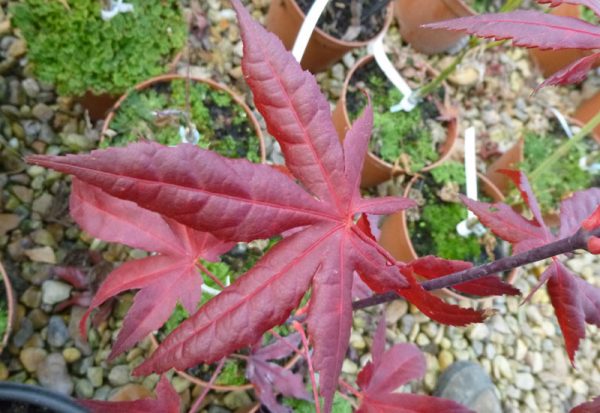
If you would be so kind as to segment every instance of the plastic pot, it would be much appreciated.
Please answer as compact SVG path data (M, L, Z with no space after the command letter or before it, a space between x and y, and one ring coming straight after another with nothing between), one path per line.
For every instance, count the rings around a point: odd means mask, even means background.
M316 73L324 70L339 60L348 52L354 49L366 46L371 40L349 42L338 39L326 33L317 27L313 32L308 44L301 62L303 69ZM288 50L292 49L297 35L305 18L305 14L297 4L295 0L272 0L270 6L266 20L266 28L278 36ZM374 38L387 31L393 17L393 6L391 2L387 9L385 21L381 31Z
M390 163L385 161L369 151L366 155L362 172L361 183L361 187L366 188L374 186L386 181L395 176L406 173L403 169ZM351 128L351 121L347 109L347 96L349 85L354 75L358 69L375 59L372 55L368 55L359 60L349 72L345 80L343 88L340 97L332 114L333 122L341 141L343 141L347 131ZM424 167L421 171L425 172L434 168L442 163L449 157L454 146L458 135L458 119L451 119L447 124L447 128L446 141L439 149L440 156L438 160Z
M0 347L0 353L7 345L15 322L16 316L16 302L15 293L9 278L1 262L0 263L0 273L5 290L6 298L6 304L8 309L6 330L1 338Z
M451 32L444 30L434 30L422 28L421 25L455 18L475 15L476 13L461 0L437 0L433 1L413 0L395 0L395 15L398 22L402 38L416 50L423 53L430 54L438 53L446 51L454 47L465 37L464 33Z
M531 57L545 78L548 77L554 73L579 59L589 55L594 51L579 49L545 50L541 50L537 48L528 49ZM581 10L578 5L562 4L561 5L551 9L550 14L568 17L581 18Z
M405 211L400 211L384 218L380 231L379 244L387 250L396 259L403 262L408 262L418 258L418 254L415 250L408 230L408 226ZM504 196L494 184L482 174L478 173L479 183L482 192L492 199L495 202L500 202L504 200ZM405 189L403 196L408 197L410 190L421 177L416 174L409 182ZM444 288L444 294L459 298L465 298L465 297ZM507 280L511 284L514 280L517 273L517 269L513 269L510 273Z
M193 77L188 77L191 81L205 84L213 89L227 93L237 105L241 106L247 116L247 118L252 125L256 135L259 140L259 152L261 163L266 163L266 152L264 138L260 125L253 113L243 99L226 86L208 79ZM115 102L107 116L101 130L101 141L107 137L107 132L116 113L122 104L129 96L134 91L141 91L161 83L170 82L174 80L187 80L186 76L175 74L168 74L155 77L142 82L123 95Z
M598 92L590 98L583 101L571 117L582 125L586 123L592 119L596 114L600 112L600 92ZM597 126L592 133L595 140L600 144L600 126Z
M8 382L0 382L0 411L5 412L11 412L22 411L31 412L74 413L86 413L89 411L78 404L72 399L62 395L41 387L21 384ZM22 406L25 410L16 410Z
M487 168L486 177L506 196L510 188L511 181L507 176L496 171L503 169L517 169L524 159L524 138L520 138L509 150L505 152Z

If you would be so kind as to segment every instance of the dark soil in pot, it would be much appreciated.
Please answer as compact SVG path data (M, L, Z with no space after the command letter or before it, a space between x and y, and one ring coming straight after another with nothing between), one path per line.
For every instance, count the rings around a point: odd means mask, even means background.
M418 209L412 208L407 211L407 226L414 249L418 256L435 255L448 259L469 261L475 264L482 264L504 256L506 249L505 244L488 232L480 238L474 235L463 237L456 232L456 225L467 217L467 209L458 198L458 193L464 193L465 174L463 165L455 162L449 162L432 170L416 181L409 194L419 205ZM482 200L490 203L490 199L482 196Z
M246 158L254 162L260 162L260 144L252 124L243 108L234 102L231 96L223 91L214 89L207 84L192 81L187 89L185 80L178 79L167 82L156 83L145 89L131 92L118 109L110 125L110 129L115 132L112 138L103 140L103 146L122 146L142 138L156 141L166 145L175 145L181 143L183 136L189 142L196 142L201 147L215 151L226 157L235 158Z
M531 182L543 213L547 214L558 213L561 199L567 197L577 191L600 186L600 147L594 139L585 139L576 143L565 156L561 158L560 162L552 166ZM558 123L554 122L554 129L543 135L525 131L524 138L524 162L518 167L528 174L535 170L544 160L555 152L560 145L566 142L568 138Z
M316 25L322 30L333 37L341 40L350 42L357 41L366 41L373 38L381 31L385 24L387 9L390 0L338 0L329 2ZM306 15L315 1L313 0L296 0L299 7Z
M352 79L346 96L347 110L352 121L358 117L367 103L363 90L368 92L372 100L374 115L374 127L369 146L371 152L383 160L393 165L397 165L404 170L416 172L429 165L439 159L439 148L446 140L446 129L441 121L437 120L441 114L434 100L442 101L444 97L444 89L440 88L434 96L427 97L410 112L401 111L392 113L390 107L400 102L402 95L385 76L374 60L357 69ZM405 68L401 71L406 80L413 81L413 88L426 82L425 70L415 69L411 66L412 62L407 59Z

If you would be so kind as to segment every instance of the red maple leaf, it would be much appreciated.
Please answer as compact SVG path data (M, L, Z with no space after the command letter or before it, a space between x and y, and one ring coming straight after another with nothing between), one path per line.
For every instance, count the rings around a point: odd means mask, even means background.
M521 10L506 13L484 14L428 24L423 27L435 29L446 29L456 31L462 31L485 38L512 39L514 45L544 49L586 49L591 50L600 48L600 27L577 18L547 14L542 12ZM539 86L572 84L583 80L596 61L600 59L600 53L593 53L574 62L566 67L561 69L548 78ZM596 15L600 16L600 4L594 0L538 0L539 3L545 4L549 3L552 8L561 4L569 4L585 6L594 11Z
M580 341L585 336L585 323L593 324L600 327L600 289L591 285L574 274L561 263L557 257L553 257L552 262L540 277L538 285L533 288L526 300L547 281L547 287L565 342L566 349L572 363ZM481 222L491 229L496 235L512 243L514 253L523 253L557 239L545 225L535 196L524 173L523 172L502 170L520 190L523 198L533 215L533 219L529 220L518 214L505 204L501 203L490 204L471 200L465 197L462 198L463 202L477 215ZM600 201L600 189L594 188L577 192L571 197L561 202L559 238L564 238L575 234L586 221L593 229L598 226L596 212Z
M246 376L254 386L258 397L263 405L267 407L271 413L289 413L290 409L277 403L277 394L298 399L309 400L313 400L304 385L302 377L286 368L280 366L274 363L270 363L269 360L276 360L289 357L298 346L301 340L299 333L295 333L280 339L264 347L256 348L248 358L248 364L246 370Z
M583 403L571 409L569 413L597 413L600 409L600 397L597 397L591 401Z
M192 145L181 145L171 148L148 142L93 152L89 155L59 157L33 156L29 161L69 173L115 197L131 200L143 207L198 230L208 232L225 241L245 241L272 236L290 229L300 229L276 245L247 273L205 305L171 334L148 360L136 370L137 374L165 371L172 368L184 369L201 362L213 362L242 347L255 343L264 331L283 322L311 286L311 298L307 323L314 349L313 362L320 375L321 392L325 399L325 410L329 411L349 339L352 316L352 283L354 270L382 279L389 290L407 288L408 284L391 257L354 225L354 216L361 212L387 214L412 205L412 201L398 197L362 200L359 189L360 174L372 125L372 113L370 108L357 120L341 145L331 119L329 104L320 92L313 76L303 71L277 38L254 21L238 1L233 1L239 16L244 47L243 69L257 106L265 118L269 131L279 141L289 169L299 183L268 166L251 164L245 160L230 160ZM150 290L153 295L165 294L162 287ZM158 257L148 257L158 265L167 265ZM110 291L111 295L122 290L123 282ZM126 269L139 272L139 264ZM192 288L178 285L178 291Z
M180 413L180 400L179 396L169 382L166 376L162 376L156 388L156 399L148 398L132 401L114 402L91 400L79 400L78 402L90 410L91 413L121 413L125 412L130 413Z
M374 339L372 349L372 360L358 374L357 383L361 389L361 403L357 413L427 413L437 411L447 413L466 413L472 411L454 401L430 396L399 393L395 392L399 387L412 380L418 379L424 376L426 364L425 358L416 345L408 344L396 344L385 352L385 320L383 317L378 326Z
M202 279L195 266L200 257L210 260L218 260L218 255L228 251L235 244L222 242L209 234L194 230L156 213L142 208L133 202L111 196L99 189L73 178L70 206L71 214L77 223L91 235L110 242L116 242L159 254L127 262L108 275L98 290L80 324L83 337L85 333L86 321L91 311L109 299L126 290L140 289L124 320L123 326L111 351L111 358L128 349L166 322L179 300L189 313L195 312L201 296Z

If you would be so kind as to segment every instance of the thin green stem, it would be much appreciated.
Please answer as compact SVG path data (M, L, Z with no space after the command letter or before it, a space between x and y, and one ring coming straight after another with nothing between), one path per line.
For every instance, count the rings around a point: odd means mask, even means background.
M577 133L570 139L561 144L553 154L545 159L534 171L529 174L529 177L532 182L547 170L556 162L565 156L566 156L570 149L596 128L596 126L600 125L600 111L595 116L584 125L578 133Z

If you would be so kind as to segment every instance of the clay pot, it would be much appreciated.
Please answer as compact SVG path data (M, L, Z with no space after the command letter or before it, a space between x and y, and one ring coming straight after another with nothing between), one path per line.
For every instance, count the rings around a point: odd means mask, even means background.
M593 118L596 114L600 112L600 92L597 92L594 96L582 102L575 112L572 116L575 120L579 122L583 125ZM597 126L592 133L595 140L600 144L600 126Z
M594 51L579 49L547 50L541 50L537 48L533 48L528 50L531 57L538 67L544 77L548 77L554 73L579 59L589 55ZM562 4L550 10L550 14L568 17L581 18L581 10L579 6L566 4Z
M443 52L454 47L465 37L465 33L450 32L446 30L434 30L422 28L421 25L455 18L475 15L476 13L461 0L437 0L433 1L413 0L395 0L395 15L399 25L402 38L416 50L423 53L430 54Z
M0 347L0 353L7 346L16 318L16 302L15 293L9 278L4 268L0 262L0 275L4 284L6 304L8 309L6 330L1 338Z
M524 138L520 138L509 150L505 152L487 168L486 177L488 179L499 189L502 194L507 195L510 188L510 179L505 175L496 171L503 169L517 169L524 159Z
M301 62L303 69L316 73L324 70L339 60L348 52L354 49L366 46L371 40L349 42L337 39L316 27L310 39ZM266 20L266 28L278 36L288 50L292 49L297 35L305 18L304 13L294 0L272 0L270 6ZM387 11L385 21L382 29L374 38L387 31L393 17L393 4L389 4Z
M232 100L238 105L242 107L254 129L259 142L261 163L266 163L266 152L264 138L260 125L253 113L243 99L226 86L208 79L194 77L190 77L191 82L197 82L206 84L212 88L226 93L231 96ZM132 91L140 91L160 83L169 82L173 80L184 80L188 77L176 74L165 74L149 79L140 83L123 95L115 102L107 116L101 130L101 140L105 139L111 122L114 117L116 112L124 101L128 98Z
M361 180L361 187L366 188L374 186L386 181L395 176L406 173L403 169L383 160L372 153L368 152L365 157ZM346 103L348 88L351 81L357 70L374 59L373 55L368 55L358 61L348 74L345 80L343 89L332 115L333 122L341 142L352 125L347 110ZM447 123L447 135L445 143L439 148L440 158L435 162L423 168L421 171L425 172L434 168L442 163L449 157L454 146L458 135L458 119L453 119Z
M396 259L403 262L408 262L418 258L418 255L413 246L411 238L409 233L405 211L400 211L384 218L380 231L379 244L387 250ZM504 197L498 188L488 179L483 175L478 172L479 183L482 191L495 202L500 202L504 200ZM416 174L409 182L404 192L403 196L408 197L409 192L412 187L421 177ZM516 277L517 269L513 269L509 275L507 281L511 284ZM443 295L447 295L459 298L464 298L464 297L449 290L443 290Z

